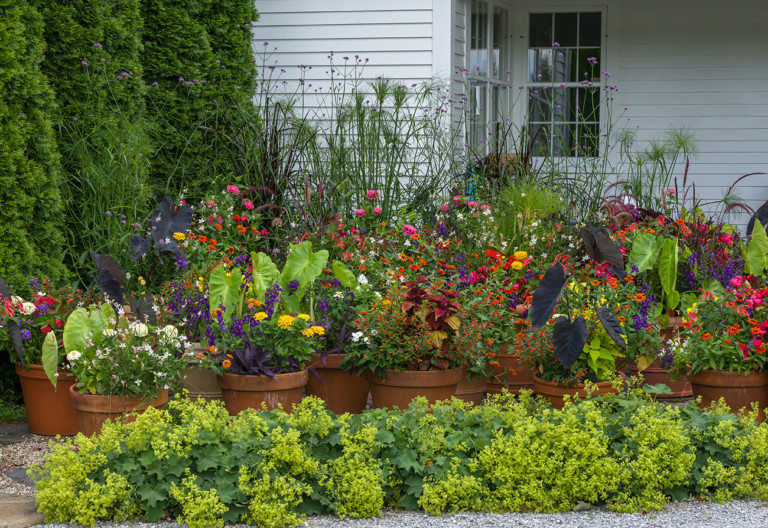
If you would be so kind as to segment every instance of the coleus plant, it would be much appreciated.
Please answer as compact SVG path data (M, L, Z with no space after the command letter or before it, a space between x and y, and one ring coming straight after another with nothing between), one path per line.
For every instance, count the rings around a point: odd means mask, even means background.
M402 311L410 317L416 317L427 324L430 329L430 337L435 347L440 349L445 355L449 354L450 336L449 332L459 330L461 322L457 314L461 306L454 300L459 296L458 292L443 289L439 289L434 292L420 286L429 280L423 276L419 276L416 281L407 282L403 285L408 289L405 296L405 300L401 305Z
M587 321L583 314L574 318L568 305L568 295L566 287L569 281L569 275L561 262L555 262L545 274L534 293L529 313L533 329L537 331L547 324L563 294L566 307L565 315L555 318L552 334L552 343L557 359L566 371L570 371L585 350L588 334ZM607 306L591 306L605 333L619 349L623 350L627 347L622 332L621 325ZM595 370L595 366L601 363L600 353L603 348L598 342L589 347L587 360L593 379L598 374Z

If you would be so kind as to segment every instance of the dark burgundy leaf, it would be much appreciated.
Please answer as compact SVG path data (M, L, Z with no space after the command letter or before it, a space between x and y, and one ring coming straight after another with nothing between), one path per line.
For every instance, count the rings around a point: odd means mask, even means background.
M173 239L164 239L155 242L155 249L160 253L172 253L178 256L184 256L181 250Z
M122 285L125 277L125 273L121 267L111 256L104 254L100 254L90 251L91 255L99 273L104 269L108 270L113 279L117 281L118 285Z
M529 316L534 330L538 330L546 324L556 306L560 296L566 284L567 280L564 267L561 262L556 262L545 274L538 286L534 292L533 297L529 311Z
M592 227L590 229L595 241L597 248L596 256L598 259L607 261L612 265L614 269L624 269L625 265L623 255L615 242L610 237L604 229Z
M96 283L102 293L106 296L108 301L112 302L118 306L122 306L124 301L121 285L107 268L100 269L96 278Z
M593 236L591 232L587 228L583 227L580 230L580 234L585 248L587 253L591 260L597 260L595 241Z
M174 212L173 200L169 197L167 197L157 205L151 217L152 227L153 225L152 237L156 245L162 240L171 240L175 232L186 234L190 227L193 219L192 210L189 206L183 205Z
M131 238L129 245L130 255L132 260L136 260L144 256L147 252L150 246L152 239L151 235L144 238L140 235L136 234Z
M7 322L5 327L13 343L15 349L17 353L19 362L23 365L23 341L20 329L17 323L14 319L9 319Z
M9 300L11 299L12 295L9 285L7 283L4 278L0 277L0 296Z
M157 321L157 316L154 299L150 294L144 293L146 294L141 295L136 304L136 308L132 308L137 319L138 320L146 324L155 325Z
M621 326L619 321L614 317L609 308L605 307L599 307L596 313L599 319L607 333L612 339L617 346L623 350L626 349L626 343L621 334Z
M566 370L570 370L581 354L587 338L587 326L586 321L582 315L571 323L566 317L558 317L555 321L553 332L553 345L557 358Z
M768 230L768 200L763 205L759 207L755 213L750 219L747 225L746 233L750 237L754 228L756 219Z

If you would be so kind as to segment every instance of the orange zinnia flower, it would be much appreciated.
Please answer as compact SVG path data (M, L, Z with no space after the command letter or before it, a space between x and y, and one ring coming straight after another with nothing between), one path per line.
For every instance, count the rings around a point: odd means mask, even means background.
M707 333L701 335L702 339L707 340L709 340L711 337L711 335Z

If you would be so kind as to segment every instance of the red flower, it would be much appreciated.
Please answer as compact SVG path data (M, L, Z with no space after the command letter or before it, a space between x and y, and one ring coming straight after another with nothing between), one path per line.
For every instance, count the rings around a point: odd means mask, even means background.
M44 333L47 333L51 331L51 327L50 326L46 326L42 328L41 327L41 331Z
M59 320L56 320L55 323L57 328L60 328L63 324L63 322Z

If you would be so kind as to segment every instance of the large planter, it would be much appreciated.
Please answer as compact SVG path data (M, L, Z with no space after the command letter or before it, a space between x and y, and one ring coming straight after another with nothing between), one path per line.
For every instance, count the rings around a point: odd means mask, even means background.
M650 385L665 384L672 390L672 394L654 394L655 399L666 399L690 397L693 393L690 381L687 377L682 378L676 381L672 381L666 370L662 368L658 362L654 361L650 366L643 370L639 371L636 364L632 363L629 367L630 375L633 377L640 374L644 377L645 383Z
M558 409L562 409L564 405L563 396L569 395L573 398L577 396L582 399L586 398L587 394L584 384L579 383L572 387L570 387L553 382L545 381L534 375L534 391L548 400ZM595 384L596 388L592 393L593 396L617 393L617 389L613 386L613 382L599 382Z
M149 407L162 408L168 400L168 390L161 390L157 398L153 398L148 404L141 396L110 396L77 392L73 384L70 388L70 396L72 405L77 413L80 431L87 436L100 432L104 421L120 419L124 423L133 421L136 417L130 413L143 411Z
M487 377L475 378L468 380L464 376L457 385L455 397L464 401L479 405L483 403L484 395L486 391L488 379Z
M300 404L307 381L307 370L302 370L294 373L277 374L275 378L264 375L239 375L226 373L217 377L217 382L221 390L225 406L230 415L234 416L246 409L252 409L261 410L264 403L267 409L274 409L280 406L287 412L291 412L294 405Z
M209 401L218 400L222 400L222 394L217 382L216 374L207 369L200 369L198 360L193 357L187 359L187 369L182 372L181 388L188 390L188 398L192 400L203 399ZM193 353L201 352L206 353L204 347L199 343L193 343L192 348Z
M671 316L666 327L660 330L660 334L663 339L667 340L674 339L680 332L682 321L682 317Z
M745 407L750 410L752 402L757 402L759 407L758 421L762 422L765 418L764 408L768 403L768 371L752 372L745 375L737 372L714 370L705 370L688 376L692 386L694 397L702 396L702 405L707 406L722 397L734 413Z
M498 367L492 367L493 374L487 383L486 392L490 394L496 394L501 393L504 389L508 390L511 394L518 395L521 389L528 389L533 390L533 373L527 365L520 360L513 354L508 354L510 343L505 343L499 348L499 353L495 358L499 365ZM518 328L523 332L528 327L521 323L515 323ZM529 307L524 305L526 310Z
M327 409L337 414L349 413L358 414L364 410L367 402L369 391L369 384L365 377L361 376L355 371L345 371L340 366L341 362L346 358L346 354L328 354L323 358L318 354L311 358L310 366L316 373L309 372L306 388L307 395L317 396L325 401Z
M22 368L19 362L16 362L16 372L19 377L26 410L29 429L34 434L51 436L58 435L75 435L79 431L79 427L77 415L71 403L69 389L76 381L69 370L59 368L56 389L52 384L45 373L42 365L26 365Z
M407 408L413 399L419 396L425 397L430 403L449 398L454 395L458 384L464 376L465 367L447 370L417 371L402 371L386 370L384 379L374 372L366 371L365 375L369 383L374 407L381 408L392 408L396 406L401 409Z

